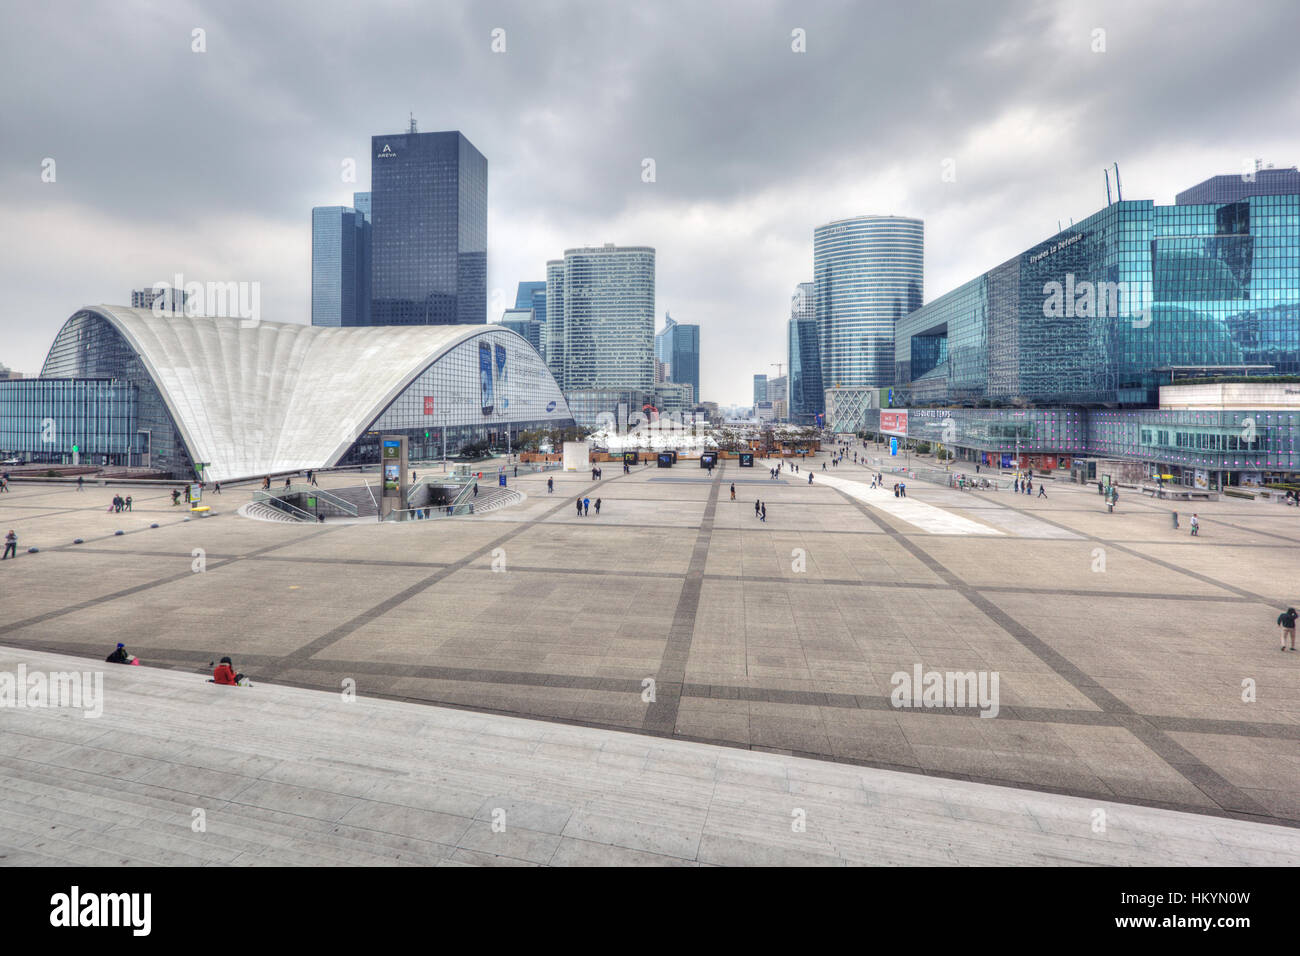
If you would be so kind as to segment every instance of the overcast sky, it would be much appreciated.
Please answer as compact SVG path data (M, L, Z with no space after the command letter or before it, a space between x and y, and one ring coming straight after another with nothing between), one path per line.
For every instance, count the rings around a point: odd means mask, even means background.
M489 313L513 303L517 281L545 278L544 262L568 247L609 242L657 248L657 315L700 324L702 398L748 405L752 376L786 360L785 329L794 285L812 278L812 230L817 224L858 214L899 214L924 218L926 302L1105 205L1103 167L1119 162L1126 198L1170 203L1178 190L1257 156L1283 167L1300 162L1300 4L1293 2L949 2L476 2L472 3L74 2L7 3L0 53L0 186L4 198L0 282L0 363L35 375L59 326L83 303L129 304L129 292L182 273L187 280L260 282L262 319L310 322L310 210L369 189L369 136L403 130L412 111L422 131L459 129L489 158ZM643 159L655 160L656 182L642 182ZM194 29L205 31L206 52L192 52ZM791 50L795 29L805 31L806 53ZM55 160L55 182L42 182L44 159ZM341 179L348 158L356 161L356 184ZM504 29L505 53L491 50L496 28ZM944 160L952 160L956 181L943 181Z

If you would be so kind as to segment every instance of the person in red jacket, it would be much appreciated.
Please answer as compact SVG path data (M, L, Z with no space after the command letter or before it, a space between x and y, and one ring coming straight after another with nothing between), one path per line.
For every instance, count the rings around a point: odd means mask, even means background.
M226 685L236 685L244 678L244 674L237 674L234 670L231 658L227 656L221 658L220 662L214 670L213 682L217 684Z

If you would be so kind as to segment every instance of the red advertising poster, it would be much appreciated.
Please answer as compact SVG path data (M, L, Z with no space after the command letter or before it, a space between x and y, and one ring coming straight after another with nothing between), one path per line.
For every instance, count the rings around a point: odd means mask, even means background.
M908 411L891 411L881 410L880 415L880 429L883 434L893 435L901 437L907 437Z
M1043 463L1042 467L1047 470L1055 470L1057 467L1057 460L1056 456L1049 455L1043 457Z
M430 415L434 414L434 396L424 396L424 404L423 415Z

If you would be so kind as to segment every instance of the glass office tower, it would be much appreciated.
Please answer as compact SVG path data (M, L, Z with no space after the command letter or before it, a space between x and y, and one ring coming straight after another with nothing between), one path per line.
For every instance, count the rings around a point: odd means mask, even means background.
M486 268L488 163L484 156L458 131L423 133L412 132L372 138L372 186L371 190L372 252L371 322L376 325L443 324L482 324L486 322Z
M563 263L563 307L559 318L563 342L563 386L564 390L621 389L654 390L655 249L648 247L621 247L611 244L566 250ZM548 262L548 322L554 331L549 279L550 266Z
M888 386L894 383L894 330L897 322L922 305L924 228L922 220L895 216L864 216L829 223L814 229L814 305L817 317L823 381L826 387Z
M669 367L669 381L678 384L688 384L692 386L694 400L698 402L700 398L699 363L700 354L699 335L699 324L680 324L666 313L664 329L655 335L655 359Z
M368 325L369 308L371 227L363 213L349 207L334 206L312 208L312 324L317 326L346 327Z
M896 378L912 403L931 403L1021 400L1041 404L1154 406L1159 385L1193 374L1300 374L1300 196L1265 193L1222 203L1187 203L1158 207L1148 200L1117 202L926 305L901 321L896 338Z
M768 391L767 387L768 381L766 374L757 374L753 376L753 401L756 406L764 402L768 401Z
M562 389L566 388L564 378L564 293L565 261L561 259L547 261L546 318L542 326L543 353L548 368Z

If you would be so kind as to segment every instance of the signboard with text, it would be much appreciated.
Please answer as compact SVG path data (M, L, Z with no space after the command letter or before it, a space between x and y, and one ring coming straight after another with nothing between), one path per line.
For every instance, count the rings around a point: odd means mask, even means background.
M423 401L423 415L430 415L434 414L434 396L424 396Z
M908 433L908 411L891 411L881 410L880 415L880 431L884 434L906 438Z

